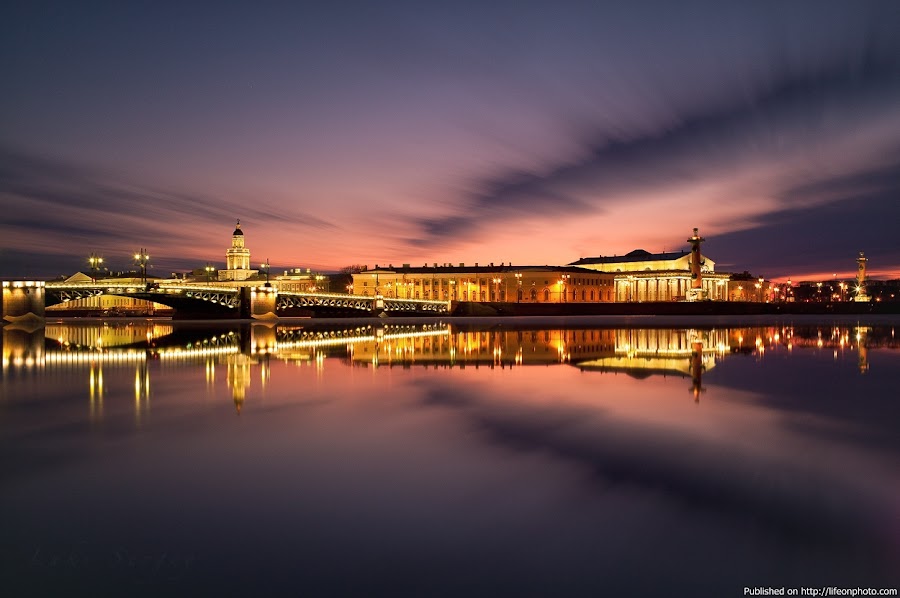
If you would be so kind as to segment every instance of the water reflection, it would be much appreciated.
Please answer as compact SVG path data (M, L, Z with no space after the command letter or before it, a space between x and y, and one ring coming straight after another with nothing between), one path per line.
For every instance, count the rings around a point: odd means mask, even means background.
M119 324L53 324L38 330L3 328L0 463L10 483L0 508L20 515L9 525L1 567L33 569L33 579L113 584L127 575L107 577L109 556L123 546L132 553L199 555L200 569L184 574L200 592L274 593L302 580L311 595L427 595L437 579L447 595L470 595L474 586L484 595L660 595L674 586L694 595L738 595L746 585L821 583L886 584L896 579L898 494L897 388L900 354L892 326L858 323L667 327L539 325L363 322L207 326L138 321ZM85 578L47 575L44 553L90 538ZM65 513L53 506L63 491L70 493ZM342 574L352 561L355 576Z
M217 369L224 369L236 411L240 414L253 379L258 379L264 389L272 377L271 361L309 365L321 373L327 360L336 360L352 367L501 368L562 365L593 373L623 373L637 379L674 376L691 379L689 391L697 402L705 390L702 377L731 355L742 354L761 360L772 352L790 353L802 349L831 352L834 359L843 354L855 352L860 374L869 371L869 353L871 349L898 348L893 328L858 325L751 326L710 328L510 327L495 324L459 326L443 322L423 324L279 325L269 323L211 328L203 326L177 326L170 322L139 321L124 323L54 323L33 330L11 326L3 327L2 376L35 371L84 371L91 418L103 417L104 374L112 369L133 371L135 420L150 409L153 377L163 373L148 366L156 361L173 366L203 365L207 390L215 387Z

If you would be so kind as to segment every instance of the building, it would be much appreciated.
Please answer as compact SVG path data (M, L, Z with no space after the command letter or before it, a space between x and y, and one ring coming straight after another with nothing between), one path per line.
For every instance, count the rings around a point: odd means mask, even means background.
M603 256L582 258L569 265L614 275L615 302L674 301L683 301L687 299L695 279L691 269L691 252L685 251L657 253L650 253L640 248L622 256ZM729 273L715 273L715 262L707 257L700 254L700 287L704 292L706 298L713 300L729 300L728 282L731 277Z
M244 233L241 228L239 219L232 235L232 243L230 248L226 252L226 269L218 271L218 280L223 281L239 281L246 280L258 274L258 270L254 270L250 268L250 251L245 245Z
M380 267L352 274L353 282L350 291L358 295L382 295L389 298L399 298L491 302L520 302L543 303L578 302L610 302L614 300L613 275L571 266L528 266L496 265L435 264L415 267L409 265Z
M715 262L699 252L703 239L694 228L694 235L688 239L692 251L669 252L652 254L640 248L622 256L602 256L582 258L565 266L522 266L502 265L472 266L447 264L417 267L405 264L401 267L379 267L353 275L352 293L364 295L381 294L386 297L484 302L578 303L585 302L655 302L705 300L725 301L735 298L729 287L730 273L715 273Z

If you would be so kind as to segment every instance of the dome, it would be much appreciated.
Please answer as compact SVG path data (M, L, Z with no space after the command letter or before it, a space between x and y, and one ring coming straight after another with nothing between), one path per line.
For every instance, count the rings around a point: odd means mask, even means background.
M243 236L243 233L241 229L240 221L238 219L236 226L236 227L233 233L233 236L239 236L237 235Z

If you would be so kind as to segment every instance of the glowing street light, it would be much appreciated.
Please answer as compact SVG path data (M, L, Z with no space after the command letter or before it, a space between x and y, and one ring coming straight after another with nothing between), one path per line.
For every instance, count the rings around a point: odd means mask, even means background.
M270 268L269 259L267 258L265 263L261 264L260 268L264 270L266 275L266 281L265 285L266 287L270 287L271 286L270 282L269 275Z
M570 278L570 274L562 274L559 282L561 289L560 294L561 292L562 301L567 301L567 283Z
M92 252L88 259L90 265L92 276L93 281L96 282L96 272L100 266L103 262L103 258L96 255Z
M517 284L517 303L519 302L521 297L522 291L521 292L522 282L522 273L518 272L514 274Z
M211 274L215 269L211 264L207 262L206 267L205 265L206 279L207 283L209 283Z
M134 260L139 266L141 270L141 279L143 284L146 284L146 270L150 257L146 249L142 248L138 252L134 254Z
M502 281L503 280L499 277L495 277L491 279L495 286L495 291L494 295L493 300L498 301L499 299L499 286Z

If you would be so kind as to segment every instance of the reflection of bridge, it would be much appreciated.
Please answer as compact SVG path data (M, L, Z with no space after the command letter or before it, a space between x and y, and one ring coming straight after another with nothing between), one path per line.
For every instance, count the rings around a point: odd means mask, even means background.
M26 322L2 327L0 380L34 370L86 372L92 407L102 408L104 380L126 369L134 372L135 408L149 409L151 374L163 368L184 367L205 373L208 383L214 380L217 367L224 367L236 406L239 410L254 367L261 379L268 381L270 360L313 365L319 370L331 358L359 367L502 368L527 366L570 365L590 373L624 373L639 379L658 375L690 378L695 401L704 390L702 377L728 355L752 354L761 360L769 352L807 350L857 351L860 373L869 370L868 353L870 349L900 347L891 327L753 327L704 329L628 328L503 328L487 325L453 326L438 320L417 323L363 322L280 324L270 323L203 325L146 320L116 323L95 321L33 325Z
M45 307L102 295L114 295L150 301L172 307L176 312L176 317L219 318L268 318L317 315L350 316L389 315L393 314L435 316L448 315L451 302L429 300L385 298L379 295L375 296L280 291L273 287L250 287L161 283L139 284L109 280L83 283L47 283L39 282L3 283L3 317L10 321L30 315L43 317Z

